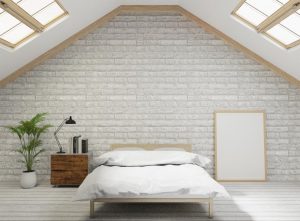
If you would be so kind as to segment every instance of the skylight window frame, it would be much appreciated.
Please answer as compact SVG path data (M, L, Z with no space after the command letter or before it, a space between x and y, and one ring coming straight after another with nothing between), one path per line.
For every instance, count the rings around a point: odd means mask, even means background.
M271 35L266 32L263 32L264 35L269 38L273 41L285 48L288 49L295 47L299 45L300 45L300 39L293 42L289 44L285 44ZM279 25L281 24L279 23L278 23ZM270 29L266 30L267 31Z
M62 9L63 13L62 14L56 17L44 25L37 21L33 16L45 8L40 9L32 15L28 13L16 3L11 0L0 0L0 8L11 15L17 19L22 23L26 25L34 31L32 34L30 34L24 38L14 44L0 37L0 44L4 45L10 48L14 48L18 46L33 37L38 33L42 32L54 23L61 19L62 18L68 15L67 11L58 0L52 0ZM48 5L53 4L52 2Z
M58 0L55 0L55 1L60 7L64 12L64 13L57 17L52 20L45 25L43 26L46 28L47 28L62 18L68 15L68 12L67 11L63 6Z
M250 22L239 15L238 15L237 11L245 4L247 0L241 0L238 4L234 9L231 14L238 19L249 26L254 29L259 33L261 33L265 36L284 48L289 49L294 47L300 45L300 39L293 42L289 44L285 44L279 40L267 33L267 31L277 25L281 25L279 23L292 14L298 12L296 11L300 9L300 0L290 0L271 15L270 16L266 15L267 18L262 22L258 25L256 26Z
M256 29L257 26L256 26L249 21L245 19L239 15L238 16L237 12L246 1L247 0L240 0L240 1L237 6L236 6L231 14L236 17L240 20L245 23L249 26L254 29Z

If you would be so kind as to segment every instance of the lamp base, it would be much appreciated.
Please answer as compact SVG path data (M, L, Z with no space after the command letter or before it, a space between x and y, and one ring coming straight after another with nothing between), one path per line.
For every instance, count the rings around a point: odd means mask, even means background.
M66 152L62 151L58 151L60 152L57 152L57 154L64 154Z

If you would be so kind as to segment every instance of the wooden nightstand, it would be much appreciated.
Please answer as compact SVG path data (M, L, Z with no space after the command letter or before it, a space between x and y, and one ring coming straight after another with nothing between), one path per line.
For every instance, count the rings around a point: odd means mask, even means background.
M80 185L85 178L88 174L89 170L89 154L55 154L51 155L51 184L56 186L57 185Z

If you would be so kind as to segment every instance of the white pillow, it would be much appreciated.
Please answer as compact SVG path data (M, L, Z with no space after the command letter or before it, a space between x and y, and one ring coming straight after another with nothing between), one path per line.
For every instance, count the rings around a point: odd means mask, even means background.
M196 154L188 152L182 151L111 151L106 153L94 159L94 165L97 166L103 165L112 166L122 166L131 167L144 166L167 165L195 164L199 166L204 167L211 161L206 157Z

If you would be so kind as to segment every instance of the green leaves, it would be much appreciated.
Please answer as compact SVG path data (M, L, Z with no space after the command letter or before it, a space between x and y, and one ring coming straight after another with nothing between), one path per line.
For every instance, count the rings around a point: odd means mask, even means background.
M8 126L4 127L7 128L12 134L16 134L18 137L20 141L20 148L16 150L25 158L21 161L26 164L25 165L27 169L27 171L32 171L33 164L37 162L36 158L39 154L45 151L45 150L38 147L42 146L42 141L40 137L43 133L47 132L50 127L52 127L53 126L49 124L43 125L39 125L45 120L45 116L48 114L46 113L39 113L36 115L31 119L30 120L20 121L19 125L15 126Z

